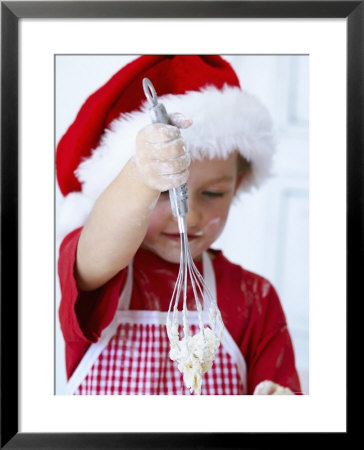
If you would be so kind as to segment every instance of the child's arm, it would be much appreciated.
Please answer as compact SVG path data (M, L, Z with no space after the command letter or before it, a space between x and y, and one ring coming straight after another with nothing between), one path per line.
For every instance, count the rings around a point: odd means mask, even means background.
M185 147L178 128L172 125L154 124L146 127L139 132L136 139L136 154L127 163L116 178L100 196L97 200L85 224L79 239L76 258L76 277L79 290L93 290L104 284L128 264L141 244L146 233L150 216L161 192L179 186L187 181L190 160L189 156L185 151ZM182 121L180 116L176 116L179 128L185 128L192 123L188 120Z

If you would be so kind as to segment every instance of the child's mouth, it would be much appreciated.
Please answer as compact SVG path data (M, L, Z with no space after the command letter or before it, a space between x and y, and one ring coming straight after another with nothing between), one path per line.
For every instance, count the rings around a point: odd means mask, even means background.
M180 242L180 234L178 233L163 233L163 234L167 239ZM193 234L188 234L188 241L192 241L197 239L201 237L202 235L202 233L197 233Z

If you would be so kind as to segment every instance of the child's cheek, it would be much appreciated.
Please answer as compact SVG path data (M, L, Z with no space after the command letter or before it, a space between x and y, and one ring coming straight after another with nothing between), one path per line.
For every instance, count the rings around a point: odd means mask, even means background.
M215 240L219 237L223 230L225 226L229 212L231 202L228 198L223 204L216 205L216 208L210 208L210 211L206 212L206 224L204 227L204 231L206 235Z
M160 233L164 231L165 227L170 215L170 206L169 201L167 202L156 203L157 205L151 214L149 224L147 231L147 236L152 236Z
M215 217L208 221L206 225L204 226L203 231L206 236L209 237L216 239L221 233L224 227L226 220L226 218L218 216L219 217Z

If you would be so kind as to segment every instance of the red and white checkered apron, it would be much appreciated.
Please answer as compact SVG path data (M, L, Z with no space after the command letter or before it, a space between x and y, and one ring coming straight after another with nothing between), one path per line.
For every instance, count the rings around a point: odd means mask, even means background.
M103 332L98 342L90 346L68 383L67 390L69 394L80 395L191 395L190 390L184 386L183 377L176 364L169 357L170 346L166 330L166 312L156 311L129 310L132 287L132 267L130 264L126 284L120 299L118 309L112 322ZM224 335L212 367L203 377L201 395L240 395L246 393L246 365L243 356L228 331L224 328ZM206 283L211 292L216 296L215 276L209 256L203 255L203 268ZM198 332L198 317L196 311L189 311L189 321L192 333Z

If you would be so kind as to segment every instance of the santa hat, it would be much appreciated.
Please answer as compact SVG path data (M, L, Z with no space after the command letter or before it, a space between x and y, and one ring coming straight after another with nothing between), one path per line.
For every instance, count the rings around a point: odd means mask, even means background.
M56 157L56 169L58 185L63 195L59 214L58 233L63 236L84 223L96 199L111 182L134 153L136 136L140 129L150 123L149 108L143 89L142 81L145 76L153 83L160 103L164 104L168 113L179 112L192 119L194 125L183 131L183 137L192 159L204 157L226 157L236 149L247 160L251 169L241 184L240 191L259 186L269 175L274 147L271 118L267 110L259 100L241 89L238 77L229 63L218 55L150 55L140 57L125 66L85 101L74 121L58 143Z

